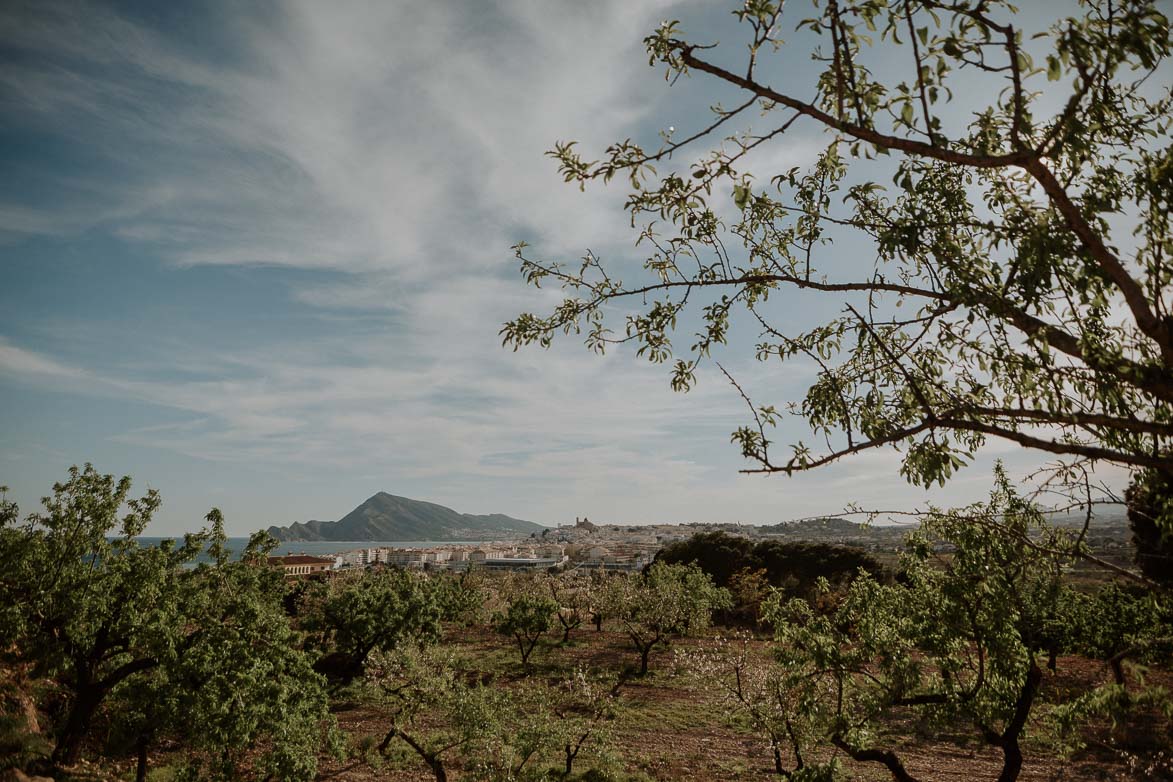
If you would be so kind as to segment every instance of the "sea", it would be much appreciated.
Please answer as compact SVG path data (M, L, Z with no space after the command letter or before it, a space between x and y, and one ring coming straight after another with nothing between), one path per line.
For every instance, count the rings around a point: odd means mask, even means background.
M425 548L464 545L476 545L486 542L474 540L454 541L334 541L288 542L280 543L271 553L274 557L293 554L304 554L316 556L329 556L352 550L366 548ZM226 545L232 553L233 559L237 559L248 543L248 538L240 537L229 537ZM141 536L136 539L143 546L153 546L169 538ZM204 552L195 562L206 562L211 560Z

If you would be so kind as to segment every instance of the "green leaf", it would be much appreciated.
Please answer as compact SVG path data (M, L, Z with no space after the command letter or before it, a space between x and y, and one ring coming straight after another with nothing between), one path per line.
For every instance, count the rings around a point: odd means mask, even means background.
M1060 60L1054 55L1047 55L1047 76L1049 81L1058 81L1060 78L1062 73Z

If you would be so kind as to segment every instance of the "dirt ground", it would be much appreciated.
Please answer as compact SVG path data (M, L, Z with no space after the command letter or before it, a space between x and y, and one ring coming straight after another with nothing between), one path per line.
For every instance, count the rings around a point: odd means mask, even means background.
M777 780L767 742L739 723L715 693L699 689L691 679L675 671L674 652L706 643L703 639L684 639L653 653L650 676L630 680L622 687L613 727L610 767L615 782L674 782L678 780ZM1062 758L1036 739L1024 743L1025 764L1019 779L1025 782L1109 782L1173 780L1173 736L1168 735L1169 720L1154 714L1121 725L1095 724L1086 732L1087 748ZM380 707L360 697L337 698L333 710L340 727L350 736L351 756L343 762L324 756L317 779L338 782L426 782L434 778L425 764L400 741L393 741L388 758L379 758L370 748L381 742L389 727L388 716ZM993 782L1001 769L1001 754L979 741L975 733L960 726L943 726L926 739L906 725L893 724L880 743L897 752L908 771L921 782ZM528 675L558 680L577 668L614 673L639 661L625 634L585 626L574 631L570 645L556 644L557 638L544 640L535 652ZM482 628L461 630L444 639L444 645L455 652L465 668L506 688L523 677L515 650L506 639ZM1111 678L1104 665L1076 657L1059 658L1056 672L1046 671L1039 702L1067 699ZM75 781L133 780L133 762L129 759L121 763L81 763L68 778ZM879 764L860 764L842 758L845 779L884 782L892 778ZM171 782L168 751L152 755L150 782ZM1173 671L1148 671L1147 681L1173 690ZM450 781L464 778L457 757L446 762ZM597 763L586 750L575 771L580 773ZM767 640L756 642L763 658L770 653ZM543 759L543 767L556 768L558 758Z
M615 749L632 779L673 780L730 780L777 779L766 741L736 726L715 694L696 690L687 679L674 673L672 650L654 652L651 676L624 685L615 734ZM1153 725L1166 722L1137 720L1137 724L1093 727L1088 748L1063 759L1030 742L1025 748L1026 760L1020 779L1024 782L1075 782L1173 779L1167 767L1131 766L1114 746L1140 746L1151 754L1156 747L1171 745L1170 735L1151 735ZM995 780L1001 768L1001 754L972 737L964 747L947 740L914 739L906 735L889 737L909 772L918 779L937 782ZM626 637L618 633L584 628L574 631L572 644L565 647L546 642L535 654L533 676L553 675L577 668L616 670L637 660ZM347 782L371 780L431 780L431 773L417 757L404 752L378 770L363 761L325 762L319 778ZM468 661L507 679L516 662L505 640L486 631L467 631L446 641ZM1059 658L1057 672L1047 672L1041 696L1083 691L1109 676L1103 665L1075 657ZM364 735L377 743L387 730L387 721L377 708L360 703L336 712L340 725L360 742ZM878 781L892 778L882 766L845 761L846 778ZM703 643L692 639L676 642L675 649ZM460 779L459 767L454 764L452 778Z

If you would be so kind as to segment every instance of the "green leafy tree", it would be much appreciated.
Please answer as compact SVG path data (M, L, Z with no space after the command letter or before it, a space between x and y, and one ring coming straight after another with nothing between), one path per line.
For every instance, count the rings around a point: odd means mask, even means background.
M390 726L377 750L386 755L393 741L402 740L429 768L437 782L447 782L450 762L456 757L473 778L514 779L556 739L547 699L536 687L510 692L463 674L451 655L433 646L404 645L388 652L375 651L365 673L369 682L381 696L389 713Z
M482 574L475 571L464 571L458 575L440 573L432 575L436 594L440 607L442 620L466 625L482 621L486 597Z
M1114 683L1122 688L1126 686L1125 662L1168 658L1173 651L1173 603L1167 594L1152 593L1134 586L1113 582L1102 587L1092 594L1078 595L1078 607L1075 612L1074 643L1077 650L1088 657L1105 662L1112 671Z
M212 562L203 564L187 575L183 596L194 628L185 641L185 651L161 671L165 678L144 694L151 698L163 687L171 725L187 753L182 775L189 780L277 779L307 782L315 777L321 751L339 753L339 738L328 710L325 678L312 669L312 659L301 649L300 638L290 624L283 607L284 586L281 572L267 565L267 554L277 542L263 532L253 535L239 560L232 562L220 512L210 512Z
M570 643L570 633L582 625L589 612L590 593L589 588L590 584L589 579L565 574L552 574L545 577L544 581L551 598L559 606L556 617L562 629L562 645Z
M169 540L154 546L142 546L134 539L144 531L161 500L154 490L137 499L129 498L131 479L101 475L89 463L82 469L71 467L67 481L53 485L53 495L43 499L44 512L31 514L20 525L16 506L6 503L0 523L0 560L6 564L0 574L0 652L8 664L31 664L35 675L56 680L67 695L63 719L56 726L52 763L59 765L75 764L99 709L115 689L176 659L191 643L183 598L181 566L194 560L206 538L189 534L180 546Z
M181 546L169 540L148 548L136 542L161 501L154 491L139 499L128 499L130 480L100 474L89 466L70 469L69 480L55 486L42 514L34 514L18 527L16 507L6 503L0 528L0 554L8 565L0 581L0 643L9 664L27 665L67 693L51 759L55 765L72 765L99 723L112 744L133 748L138 758L137 779L146 778L150 748L164 738L181 746L190 778L242 779L246 766L262 777L307 781L315 775L319 750L333 735L321 678L312 672L283 611L281 576L264 564L264 555L274 542L262 534L251 540L240 562L231 561L222 515L215 508L207 515L210 531L187 537ZM213 562L185 569L206 546Z
M998 779L1007 782L1018 779L1024 760L1021 743L1035 709L1043 676L1038 660L1045 628L1061 603L1071 602L1073 594L1062 582L1066 533L1047 528L1036 508L1015 495L1002 473L987 505L932 515L910 541L904 564L905 584L884 585L865 575L853 582L836 612L818 615L804 600L775 601L767 613L775 625L776 655L783 670L825 695L817 708L823 717L815 732L816 740L834 745L857 762L881 764L896 781L909 782L916 779L894 748L883 746L881 724L904 716L950 727L943 740L957 740L957 727L969 725L974 736L1000 751L1004 760ZM950 545L950 554L935 554L941 541Z
M645 573L608 580L603 600L605 612L619 622L640 656L639 676L647 675L651 652L674 636L694 634L709 627L714 610L732 607L728 590L714 586L712 579L697 566L654 562Z
M771 589L767 574L764 569L743 568L734 573L730 578L728 588L731 596L734 614L749 620L756 624L760 622L762 604L769 596Z
M1125 495L1137 566L1145 577L1168 587L1173 585L1173 479L1154 470L1149 469L1136 473Z
M516 594L509 602L505 611L495 615L493 623L497 632L515 638L523 667L528 666L530 657L540 638L551 630L554 619L560 608L559 604L549 597L535 594Z
M714 579L718 586L727 587L735 574L746 569L762 571L771 585L778 587L787 586L794 595L801 596L813 589L818 578L824 578L836 585L848 582L863 570L879 577L885 572L872 555L857 547L804 541L779 541L767 540L755 542L745 538L718 531L697 534L686 540L670 544L657 553L656 560L671 563L694 562Z
M448 594L435 581L403 569L367 570L355 577L337 579L331 585L328 593L304 622L305 629L319 634L325 644L333 644L336 651L322 658L316 667L346 684L362 675L367 658L373 650L388 651L406 640L433 640L439 637L443 613L442 594Z
M723 705L729 708L729 713L747 721L750 727L767 740L776 774L794 782L834 779L837 765L833 757L829 763L810 762L809 751L822 737L818 730L826 719L826 711L834 699L833 693L820 691L830 683L821 678L808 676L806 668L786 669L753 650L752 635L741 634L728 638L720 638L710 645L697 650L678 654L677 661L684 671L707 690L718 693Z
M629 187L627 205L646 260L634 278L592 254L575 263L542 259L521 242L515 249L529 283L562 285L568 295L550 314L522 314L501 329L507 345L549 344L559 332L582 334L592 351L628 341L652 362L670 362L673 388L689 389L710 353L748 327L760 334L752 352L760 362L799 359L817 368L803 399L787 401L824 449L800 440L781 452L770 433L784 411L772 404L751 404L753 421L732 435L756 473L806 471L868 449L899 447L902 474L915 485L943 483L988 440L1007 441L1065 459L1068 471L1104 462L1173 475L1173 268L1168 259L1172 151L1168 133L1173 99L1161 80L1170 50L1169 22L1158 0L1091 0L1043 29L1030 29L1006 0L831 0L804 14L795 3L750 0L733 5L748 47L734 50L685 35L676 21L665 22L645 39L651 64L664 67L672 85L707 79L733 98L696 132L667 130L654 148L619 141L598 160L583 158L574 142L558 143L552 152L567 183L621 180ZM811 166L751 171L753 160L809 127L826 132L826 145ZM807 329L792 327L795 297L814 297L833 316ZM810 50L816 70L805 82L775 56ZM685 351L672 342L677 323L701 323ZM614 330L608 313L636 311ZM869 248L872 263L857 263L860 245Z

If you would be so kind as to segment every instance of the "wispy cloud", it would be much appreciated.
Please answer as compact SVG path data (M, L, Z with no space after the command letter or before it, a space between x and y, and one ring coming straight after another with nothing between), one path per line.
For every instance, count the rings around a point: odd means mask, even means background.
M186 264L270 264L364 272L381 271L414 280L496 266L520 233L542 232L560 250L620 238L614 194L577 192L560 186L543 152L557 139L584 133L599 144L629 129L648 109L650 84L632 90L630 68L639 62L639 35L668 3L613 2L566 6L557 13L536 2L493 3L470 9L451 4L284 4L262 20L229 4L217 13L234 49L231 62L214 62L207 51L184 49L164 31L153 30L102 7L80 4L6 5L4 43L39 56L4 69L4 105L59 132L68 121L77 141L121 167L120 177L104 179L100 200L85 185L62 190L78 202L106 208L69 210L79 217L63 220L59 208L0 203L8 230L72 232L101 222L129 240L150 244L171 261Z
M84 370L64 364L50 357L19 347L0 337L0 372L17 376L36 382L70 381L84 378L88 375Z

